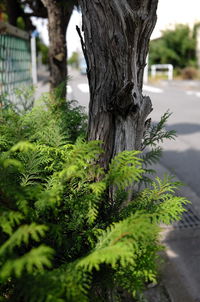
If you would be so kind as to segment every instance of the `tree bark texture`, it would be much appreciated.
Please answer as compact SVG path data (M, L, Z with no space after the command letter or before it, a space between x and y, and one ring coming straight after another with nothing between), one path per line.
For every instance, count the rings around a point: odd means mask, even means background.
M148 115L151 111L152 107L150 98L142 95L143 78L143 74L146 61L146 57L148 52L149 40L157 19L156 13L158 0L79 0L83 17L83 21L84 41L82 41L83 50L85 55L88 69L88 75L90 90L89 121L88 136L89 140L102 140L105 152L103 160L103 165L106 169L108 164L113 156L124 150L140 149L143 136L145 129L145 122Z
M70 0L66 1L50 0L42 0L43 4L47 8L48 16L49 45L49 51L50 73L50 88L52 89L58 86L62 83L66 83L67 75L67 54L66 35L66 31L73 9L74 5L74 1ZM66 85L63 85L62 97L66 97Z

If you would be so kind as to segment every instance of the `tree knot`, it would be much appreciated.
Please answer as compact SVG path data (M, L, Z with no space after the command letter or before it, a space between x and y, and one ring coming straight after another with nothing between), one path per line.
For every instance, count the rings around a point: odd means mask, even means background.
M125 83L125 84L113 97L110 103L109 109L112 111L116 111L119 114L124 117L125 116L131 111L136 111L131 109L135 108L134 104L134 100L132 95L132 91L134 87L134 83L130 81L129 81Z

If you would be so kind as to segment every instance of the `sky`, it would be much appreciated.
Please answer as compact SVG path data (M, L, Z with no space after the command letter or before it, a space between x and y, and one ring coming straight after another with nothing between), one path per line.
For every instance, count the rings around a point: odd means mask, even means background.
M174 24L183 23L181 24L187 23L192 25L197 22L200 22L200 0L188 0L190 1L184 0L159 0L158 4L157 15L158 16L157 23L151 38L156 38L160 36L162 30L170 28L173 28Z
M158 18L157 23L151 37L153 39L157 38L161 35L161 31L165 29L173 28L175 24L181 23L184 24L193 24L196 22L200 22L200 0L192 0L188 1L184 0L159 0L157 14ZM80 40L76 31L76 25L80 26L81 20L81 15L76 11L74 11L68 27L67 33L68 55L70 57L73 51L81 49ZM37 28L42 38L47 45L48 43L48 39L47 20L41 20L34 18L33 22L37 25Z

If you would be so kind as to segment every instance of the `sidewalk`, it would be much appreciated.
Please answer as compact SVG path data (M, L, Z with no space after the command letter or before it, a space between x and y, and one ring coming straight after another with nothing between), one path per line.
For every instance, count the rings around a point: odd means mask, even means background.
M187 206L188 211L183 216L182 220L171 227L165 229L162 233L162 243L166 246L165 257L166 255L166 260L163 272L162 271L163 283L172 302L200 302L200 199L187 185L181 188L178 194L187 198L192 204ZM158 176L161 177L165 174L171 174L167 169L159 164L157 164L153 167L157 172ZM152 302L158 302L157 300Z
M49 71L45 68L47 67L43 66L39 69L38 70L38 82L36 86L35 99L36 101L41 97L43 93L49 92L49 86L50 88L49 79Z

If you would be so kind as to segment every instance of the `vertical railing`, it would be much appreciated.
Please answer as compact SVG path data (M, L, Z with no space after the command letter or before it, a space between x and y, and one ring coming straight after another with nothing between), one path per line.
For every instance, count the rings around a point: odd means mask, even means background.
M6 23L0 22L0 97L9 102L16 103L15 89L20 87L32 85L31 66L31 58L30 41L29 34L25 32Z

